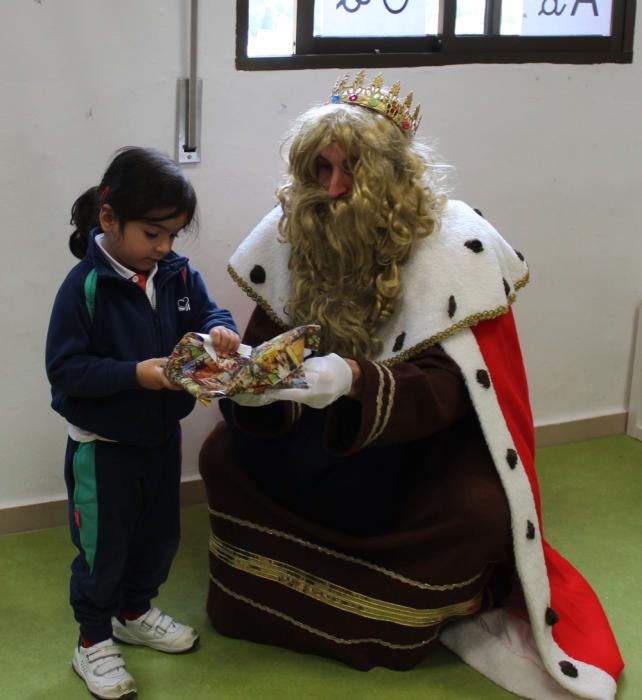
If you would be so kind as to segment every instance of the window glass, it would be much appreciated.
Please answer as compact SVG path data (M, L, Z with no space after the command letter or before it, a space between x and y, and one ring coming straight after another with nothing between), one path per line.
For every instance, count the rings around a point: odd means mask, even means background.
M458 35L484 35L484 30L486 4L486 0L458 0L456 8L455 33Z
M501 4L501 17L500 32L504 35L531 36L610 36L612 0L503 0ZM455 32L458 35L483 35L485 31L486 0L457 0Z
M611 18L612 0L522 0L522 21L520 29L517 33L523 36L571 36L594 35L609 36L611 31Z
M502 0L502 8L500 29L501 35L520 35L522 30L524 7L524 0Z
M278 56L289 56L293 54L294 35L294 8L295 0L249 0L247 50L247 57Z
M438 33L439 0L314 0L314 37L402 37L421 36Z

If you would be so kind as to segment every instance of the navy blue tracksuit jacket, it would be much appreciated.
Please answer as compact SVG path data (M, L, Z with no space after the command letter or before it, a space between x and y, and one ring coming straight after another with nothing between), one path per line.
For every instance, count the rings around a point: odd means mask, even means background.
M188 260L172 252L160 262L154 281L156 286L156 310L152 307L144 291L135 284L119 275L110 265L94 241L94 230L86 257L73 268L61 286L54 303L47 340L46 367L52 390L52 407L72 424L116 441L141 445L157 445L163 442L174 429L177 422L192 410L195 400L185 392L151 391L140 388L136 380L136 364L142 360L169 355L182 336L189 331L206 332L218 324L237 331L232 315L211 301L200 274L188 266ZM89 274L94 268L97 273L93 321L90 316L85 284Z

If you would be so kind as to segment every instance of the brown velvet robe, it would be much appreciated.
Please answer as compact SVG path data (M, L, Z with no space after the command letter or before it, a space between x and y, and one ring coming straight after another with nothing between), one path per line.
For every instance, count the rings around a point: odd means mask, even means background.
M411 360L388 367L374 362L360 362L364 378L362 401L342 398L322 412L289 402L278 402L262 408L227 407L229 426L221 422L208 437L201 451L200 468L207 489L211 520L209 615L214 625L222 634L332 657L364 670L378 664L404 670L422 659L444 624L497 604L510 588L513 568L509 513L506 498L487 448L459 368L437 344ZM318 480L302 481L291 494L271 489L270 469L279 474L279 452L268 448L272 439L293 432L311 411L324 434L310 448L340 459L338 469ZM375 532L360 535L341 523L345 508L328 521L323 507L333 514L333 478L337 484L336 499L355 504L356 512L383 514ZM253 346L283 331L257 306L243 339ZM288 469L305 473L308 456L303 448ZM258 473L254 464L241 466L248 454L245 441L254 440L253 459L262 462ZM341 480L359 458L359 477L352 482ZM394 475L387 492L386 471ZM371 486L367 468L370 460L373 466ZM305 507L312 502L312 518Z

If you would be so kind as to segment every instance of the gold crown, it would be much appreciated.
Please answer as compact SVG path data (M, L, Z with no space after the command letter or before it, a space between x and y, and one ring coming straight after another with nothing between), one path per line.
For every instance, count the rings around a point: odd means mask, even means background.
M365 77L365 71L361 70L357 75L353 83L349 83L350 75L346 75L335 83L330 99L330 103L338 103L361 106L382 114L390 119L408 136L414 135L421 121L420 106L416 106L413 114L409 113L413 98L413 92L409 93L403 101L399 100L400 82L395 82L389 90L383 87L383 74L378 74L370 85L364 85Z

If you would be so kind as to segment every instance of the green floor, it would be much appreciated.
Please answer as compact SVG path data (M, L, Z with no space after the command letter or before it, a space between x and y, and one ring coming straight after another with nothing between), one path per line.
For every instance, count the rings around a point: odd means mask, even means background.
M440 646L416 669L402 673L378 669L363 674L328 660L220 637L210 628L203 608L207 583L207 512L203 506L183 510L184 535L182 549L157 603L181 619L197 627L202 633L201 647L194 653L173 657L140 648L124 647L128 668L137 679L140 700L218 699L305 700L379 699L426 700L498 700L516 697L493 685ZM599 594L609 616L627 666L620 683L618 700L638 700L642 695L642 569L640 561L642 522L642 443L624 436L540 450L538 460L547 538L581 570ZM15 700L71 700L91 697L69 666L77 631L66 601L68 568L73 553L65 528L0 538L0 609L3 615L0 636L0 697Z

